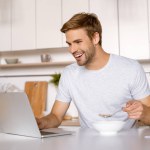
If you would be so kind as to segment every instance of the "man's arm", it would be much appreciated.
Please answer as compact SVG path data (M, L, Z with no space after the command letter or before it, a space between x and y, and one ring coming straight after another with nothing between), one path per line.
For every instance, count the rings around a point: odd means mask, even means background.
M58 127L61 123L65 114L69 107L70 103L67 103L56 100L51 111L51 113L46 116L45 116L41 118L36 118L39 128L40 129L44 129Z
M140 121L146 125L150 125L150 96L147 97L139 100L132 100L128 102L127 101L126 107L123 108L123 112L124 111L128 113L128 117L131 119L139 120Z

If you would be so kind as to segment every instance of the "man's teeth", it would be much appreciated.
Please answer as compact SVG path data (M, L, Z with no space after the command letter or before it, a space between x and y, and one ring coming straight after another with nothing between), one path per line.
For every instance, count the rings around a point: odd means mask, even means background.
M78 54L74 56L77 58L79 57L82 56L82 54Z

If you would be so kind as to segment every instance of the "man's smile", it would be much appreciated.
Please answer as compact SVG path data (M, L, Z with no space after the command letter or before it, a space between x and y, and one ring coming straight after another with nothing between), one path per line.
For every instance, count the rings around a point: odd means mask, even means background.
M79 60L81 58L84 53L85 52L76 52L72 55L77 59L75 60Z

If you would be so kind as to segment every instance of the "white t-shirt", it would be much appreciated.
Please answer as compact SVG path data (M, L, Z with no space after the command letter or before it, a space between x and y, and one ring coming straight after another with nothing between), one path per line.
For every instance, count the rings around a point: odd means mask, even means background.
M112 117L108 118L103 118L98 115L101 114L112 114L116 110L121 107L125 106L126 102L133 99L138 100L147 97L150 93L148 82L144 71L140 64L137 61L120 56L115 55L111 54L108 62L102 69L96 70L88 70L83 66L79 66L75 63L70 65L65 68L61 76L58 88L58 92L56 98L56 100L69 103L73 101L77 108L79 115L81 127L87 127L92 128L92 122L100 120L122 120L126 121L126 127L124 128L129 128L133 126L135 120L131 119L128 119L127 114L121 110Z

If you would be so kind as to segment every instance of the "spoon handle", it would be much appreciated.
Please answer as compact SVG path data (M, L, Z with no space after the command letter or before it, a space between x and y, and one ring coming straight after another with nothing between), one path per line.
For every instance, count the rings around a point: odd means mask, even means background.
M118 109L114 112L111 114L113 115L122 110L122 107Z

